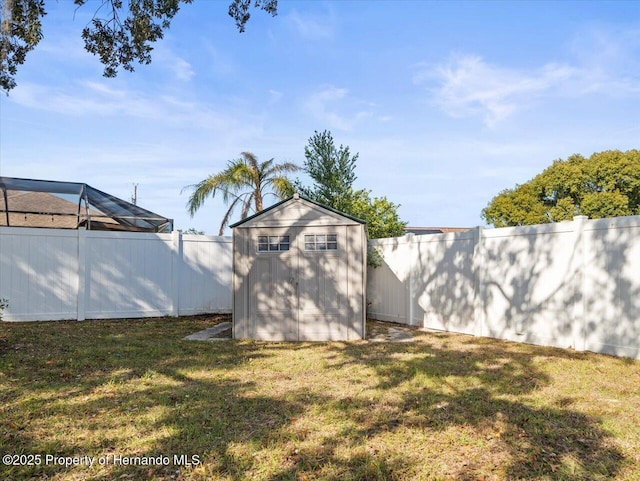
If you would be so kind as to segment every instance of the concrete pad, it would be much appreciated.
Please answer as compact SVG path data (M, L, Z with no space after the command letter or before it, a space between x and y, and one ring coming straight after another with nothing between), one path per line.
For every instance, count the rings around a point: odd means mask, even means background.
M378 321L369 319L367 322L367 340L371 342L411 342L415 340L415 335L417 328L415 327L388 322Z
M232 322L223 322L213 327L194 333L183 338L184 340L205 341L211 341L224 340L227 338L223 338L213 337L218 334L232 327Z
M374 342L410 342L414 341L414 336L412 332L404 329L389 328L386 333L378 334L368 338L369 341Z

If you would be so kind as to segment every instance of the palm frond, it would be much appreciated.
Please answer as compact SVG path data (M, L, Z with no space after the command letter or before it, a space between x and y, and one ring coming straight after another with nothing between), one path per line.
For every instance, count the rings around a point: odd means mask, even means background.
M268 178L268 174L271 168L274 161L274 159L272 158L260 164L259 172L259 176L261 181L264 181L264 179Z
M265 176L270 177L276 174L293 173L302 169L299 166L293 163L289 162L284 162L286 163L277 164L273 166L265 172Z
M253 153L245 151L241 153L242 158L245 162L250 168L253 172L257 172L259 171L259 167L257 158Z
M225 214L222 221L220 225L219 233L218 235L222 236L225 229L229 223L232 214L238 204L243 202L243 195L237 197L231 204L229 208Z
M249 216L249 212L251 208L254 198L255 193L251 193L248 197L244 203L243 208L241 214L241 219L245 219Z
M267 185L271 187L276 195L279 199L283 199L292 196L294 192L294 189L292 184L287 177L279 176L277 177L273 177L269 179Z
M276 164L273 158L261 163L252 152L242 152L239 158L227 161L225 168L221 172L209 176L201 182L184 187L181 192L190 190L191 194L187 202L187 208L192 218L208 197L214 198L217 194L221 196L224 203L230 205L223 218L220 228L221 233L228 224L234 211L238 206L242 205L241 216L245 219L253 209L257 211L263 209L263 200L265 196L272 194L281 199L292 195L293 189L290 182L284 174L297 171L301 168L290 162Z
M193 191L187 202L187 208L192 218L195 213L203 204L205 199L210 195L215 195L216 183L214 176L210 176L197 184L188 187L192 188Z

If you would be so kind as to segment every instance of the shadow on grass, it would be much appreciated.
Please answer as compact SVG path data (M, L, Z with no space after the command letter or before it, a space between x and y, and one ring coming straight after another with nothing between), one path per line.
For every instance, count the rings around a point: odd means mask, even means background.
M504 343L469 343L470 349L456 350L445 347L448 335L410 344L329 343L325 344L296 343L276 344L241 342L196 343L179 340L211 320L134 323L66 324L26 327L12 326L0 362L2 437L0 452L49 453L64 456L117 454L122 456L199 455L200 465L187 467L170 462L168 466L132 466L112 465L102 469L49 467L0 467L1 479L161 479L296 480L493 479L489 467L494 453L502 475L514 479L584 480L614 478L625 460L597 419L570 409L571 398L538 407L526 397L552 382L535 364L530 350L509 349ZM446 476L425 465L420 444L388 451L387 439L440 437L452 429L468 429L483 436L474 442L487 453L451 467ZM305 368L325 378L350 380L341 393L295 382L306 376ZM82 437L39 437L43 418L62 428L83 423ZM283 366L285 355L313 359L311 367ZM298 426L299 419L323 418L321 425ZM572 352L554 351L548 356L573 356ZM124 447L135 440L135 449ZM448 448L457 449L455 441Z
M385 391L402 391L402 396L392 407L393 414L376 421L363 405L355 410L366 414L358 423L371 425L355 436L365 439L378 433L416 426L426 431L442 432L452 427L493 428L510 461L505 472L509 479L547 479L558 480L613 479L625 460L621 451L613 446L611 436L601 428L599 419L567 408L574 401L568 397L558 400L559 407L538 406L526 401L528 395L549 384L552 380L532 362L534 357L530 352L546 352L550 358L585 359L585 354L557 349L546 350L531 346L521 346L512 350L500 341L464 341L476 348L471 350L448 349L446 340L452 337L448 334L429 333L430 337L445 341L438 347L424 343L408 345L390 344L374 349L351 345L336 346L337 356L375 369L379 388ZM484 467L470 462L450 474L451 479L484 479ZM399 360L394 354L412 353L409 360ZM413 383L413 390L400 389L408 383ZM460 380L468 382L466 386Z

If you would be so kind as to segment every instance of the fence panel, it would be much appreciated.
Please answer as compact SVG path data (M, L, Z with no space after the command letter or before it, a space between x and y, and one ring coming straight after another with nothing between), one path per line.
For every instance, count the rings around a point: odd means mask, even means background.
M587 255L585 259L584 299L584 322L582 326L584 338L583 349L630 357L640 357L640 216L622 218L593 220L585 224L584 233Z
M390 238L388 239L379 239L370 241L372 247L378 250L385 261L379 268L369 269L367 276L367 293L368 315L375 319L410 324L408 303L409 295L409 281L411 264L410 247L407 238Z
M180 274L179 313L184 315L214 312L230 312L232 307L232 252L231 248L232 240L228 237L219 237L188 235L183 235L182 265Z
M217 238L205 236L180 236L178 232L163 234L47 229L0 227L0 299L8 299L9 305L2 316L9 321L142 317L231 311L231 238Z
M572 222L521 228L494 229L484 231L484 241L480 275L485 316L485 322L482 334L491 337L559 347L575 347L574 330L574 310L576 299L576 277L579 263L575 256L575 237Z
M10 303L3 313L3 320L75 319L77 314L78 260L77 262L78 240L76 232L54 229L39 229L0 227L0 299L7 299Z
M475 273L473 263L476 230L466 232L417 236L413 240L415 262L413 262L412 283L414 325L420 325L427 328L473 334L475 333L474 309L474 295Z
M87 234L86 261L87 293L86 318L148 317L172 314L172 238L171 234L123 233L89 231Z

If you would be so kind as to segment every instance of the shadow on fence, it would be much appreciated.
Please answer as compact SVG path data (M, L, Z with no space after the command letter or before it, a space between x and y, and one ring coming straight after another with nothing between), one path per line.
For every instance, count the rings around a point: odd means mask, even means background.
M485 230L479 228L464 234L446 234L371 241L381 249L385 264L369 271L370 316L377 319L393 320L440 330L486 336L536 344L593 351L635 358L640 354L640 216L590 221L578 218L573 222L536 226Z

